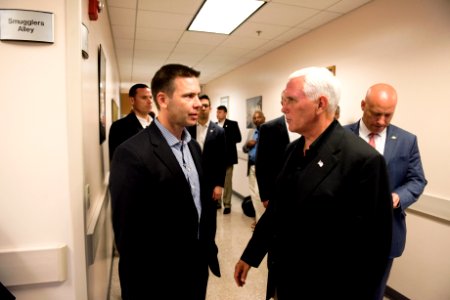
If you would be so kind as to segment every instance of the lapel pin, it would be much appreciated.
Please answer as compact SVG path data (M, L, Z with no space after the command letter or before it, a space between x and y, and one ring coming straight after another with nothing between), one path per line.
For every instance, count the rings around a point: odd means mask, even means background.
M392 136L392 137L390 138L394 140L398 138L396 136Z
M324 164L320 159L318 163L316 163L320 166L318 167L323 167Z

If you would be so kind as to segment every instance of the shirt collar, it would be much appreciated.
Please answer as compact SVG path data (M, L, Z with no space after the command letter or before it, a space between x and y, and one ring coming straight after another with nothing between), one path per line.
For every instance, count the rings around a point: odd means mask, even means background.
M180 143L180 140L176 137L160 123L157 117L154 121L157 126L166 140L170 147L172 147ZM191 136L189 132L184 127L182 135L182 141L186 144L190 142L191 138Z

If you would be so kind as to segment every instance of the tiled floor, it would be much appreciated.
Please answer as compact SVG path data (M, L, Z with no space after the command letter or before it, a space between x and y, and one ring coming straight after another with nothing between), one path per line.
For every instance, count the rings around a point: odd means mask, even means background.
M234 281L234 267L249 239L252 233L251 225L255 219L243 215L241 205L241 199L233 195L231 213L223 216L223 209L217 211L217 227L216 240L219 250L219 259L222 277L218 278L211 273L210 275L206 300L259 300L265 299L265 295L267 274L266 259L262 262L259 268L252 268L249 273L245 287L238 287ZM111 283L110 300L120 300L120 286L117 271L117 257L115 257L113 267L113 273Z
M251 225L255 219L247 217L243 214L241 206L241 199L233 195L231 214L223 215L223 209L217 211L217 225L216 242L219 248L219 258L222 277L218 278L211 274L209 280L207 295L207 300L261 300L265 299L265 295L267 275L267 263L265 258L258 269L252 268L249 273L245 287L237 287L233 277L235 264L238 260L252 233ZM110 294L110 300L120 300L120 286L117 271L117 256L114 260ZM388 300L388 298L383 299Z

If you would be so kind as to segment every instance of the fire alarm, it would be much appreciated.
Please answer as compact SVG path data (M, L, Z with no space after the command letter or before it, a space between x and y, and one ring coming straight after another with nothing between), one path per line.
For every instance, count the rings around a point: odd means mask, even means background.
M96 20L98 19L98 15L102 10L104 5L101 0L89 0L89 8L88 6L89 12L89 19L92 20Z

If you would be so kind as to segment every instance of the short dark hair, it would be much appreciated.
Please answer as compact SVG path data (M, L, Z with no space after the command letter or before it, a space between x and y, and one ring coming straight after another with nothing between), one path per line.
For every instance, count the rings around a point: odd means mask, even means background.
M171 96L175 89L173 82L178 77L183 77L187 78L194 77L198 78L200 76L200 72L190 67L180 64L166 64L159 69L152 78L151 83L152 96L157 107L159 110L159 104L156 97L159 92L163 92Z
M204 100L204 99L208 100L209 105L211 105L211 102L209 96L205 94L203 94L199 96L199 100Z
M137 89L142 88L149 88L146 84L140 83L138 83L134 85L130 88L128 95L130 96L128 97L135 97L137 92Z
M227 107L223 105L221 105L217 107L217 110L223 110L226 114L227 112Z

